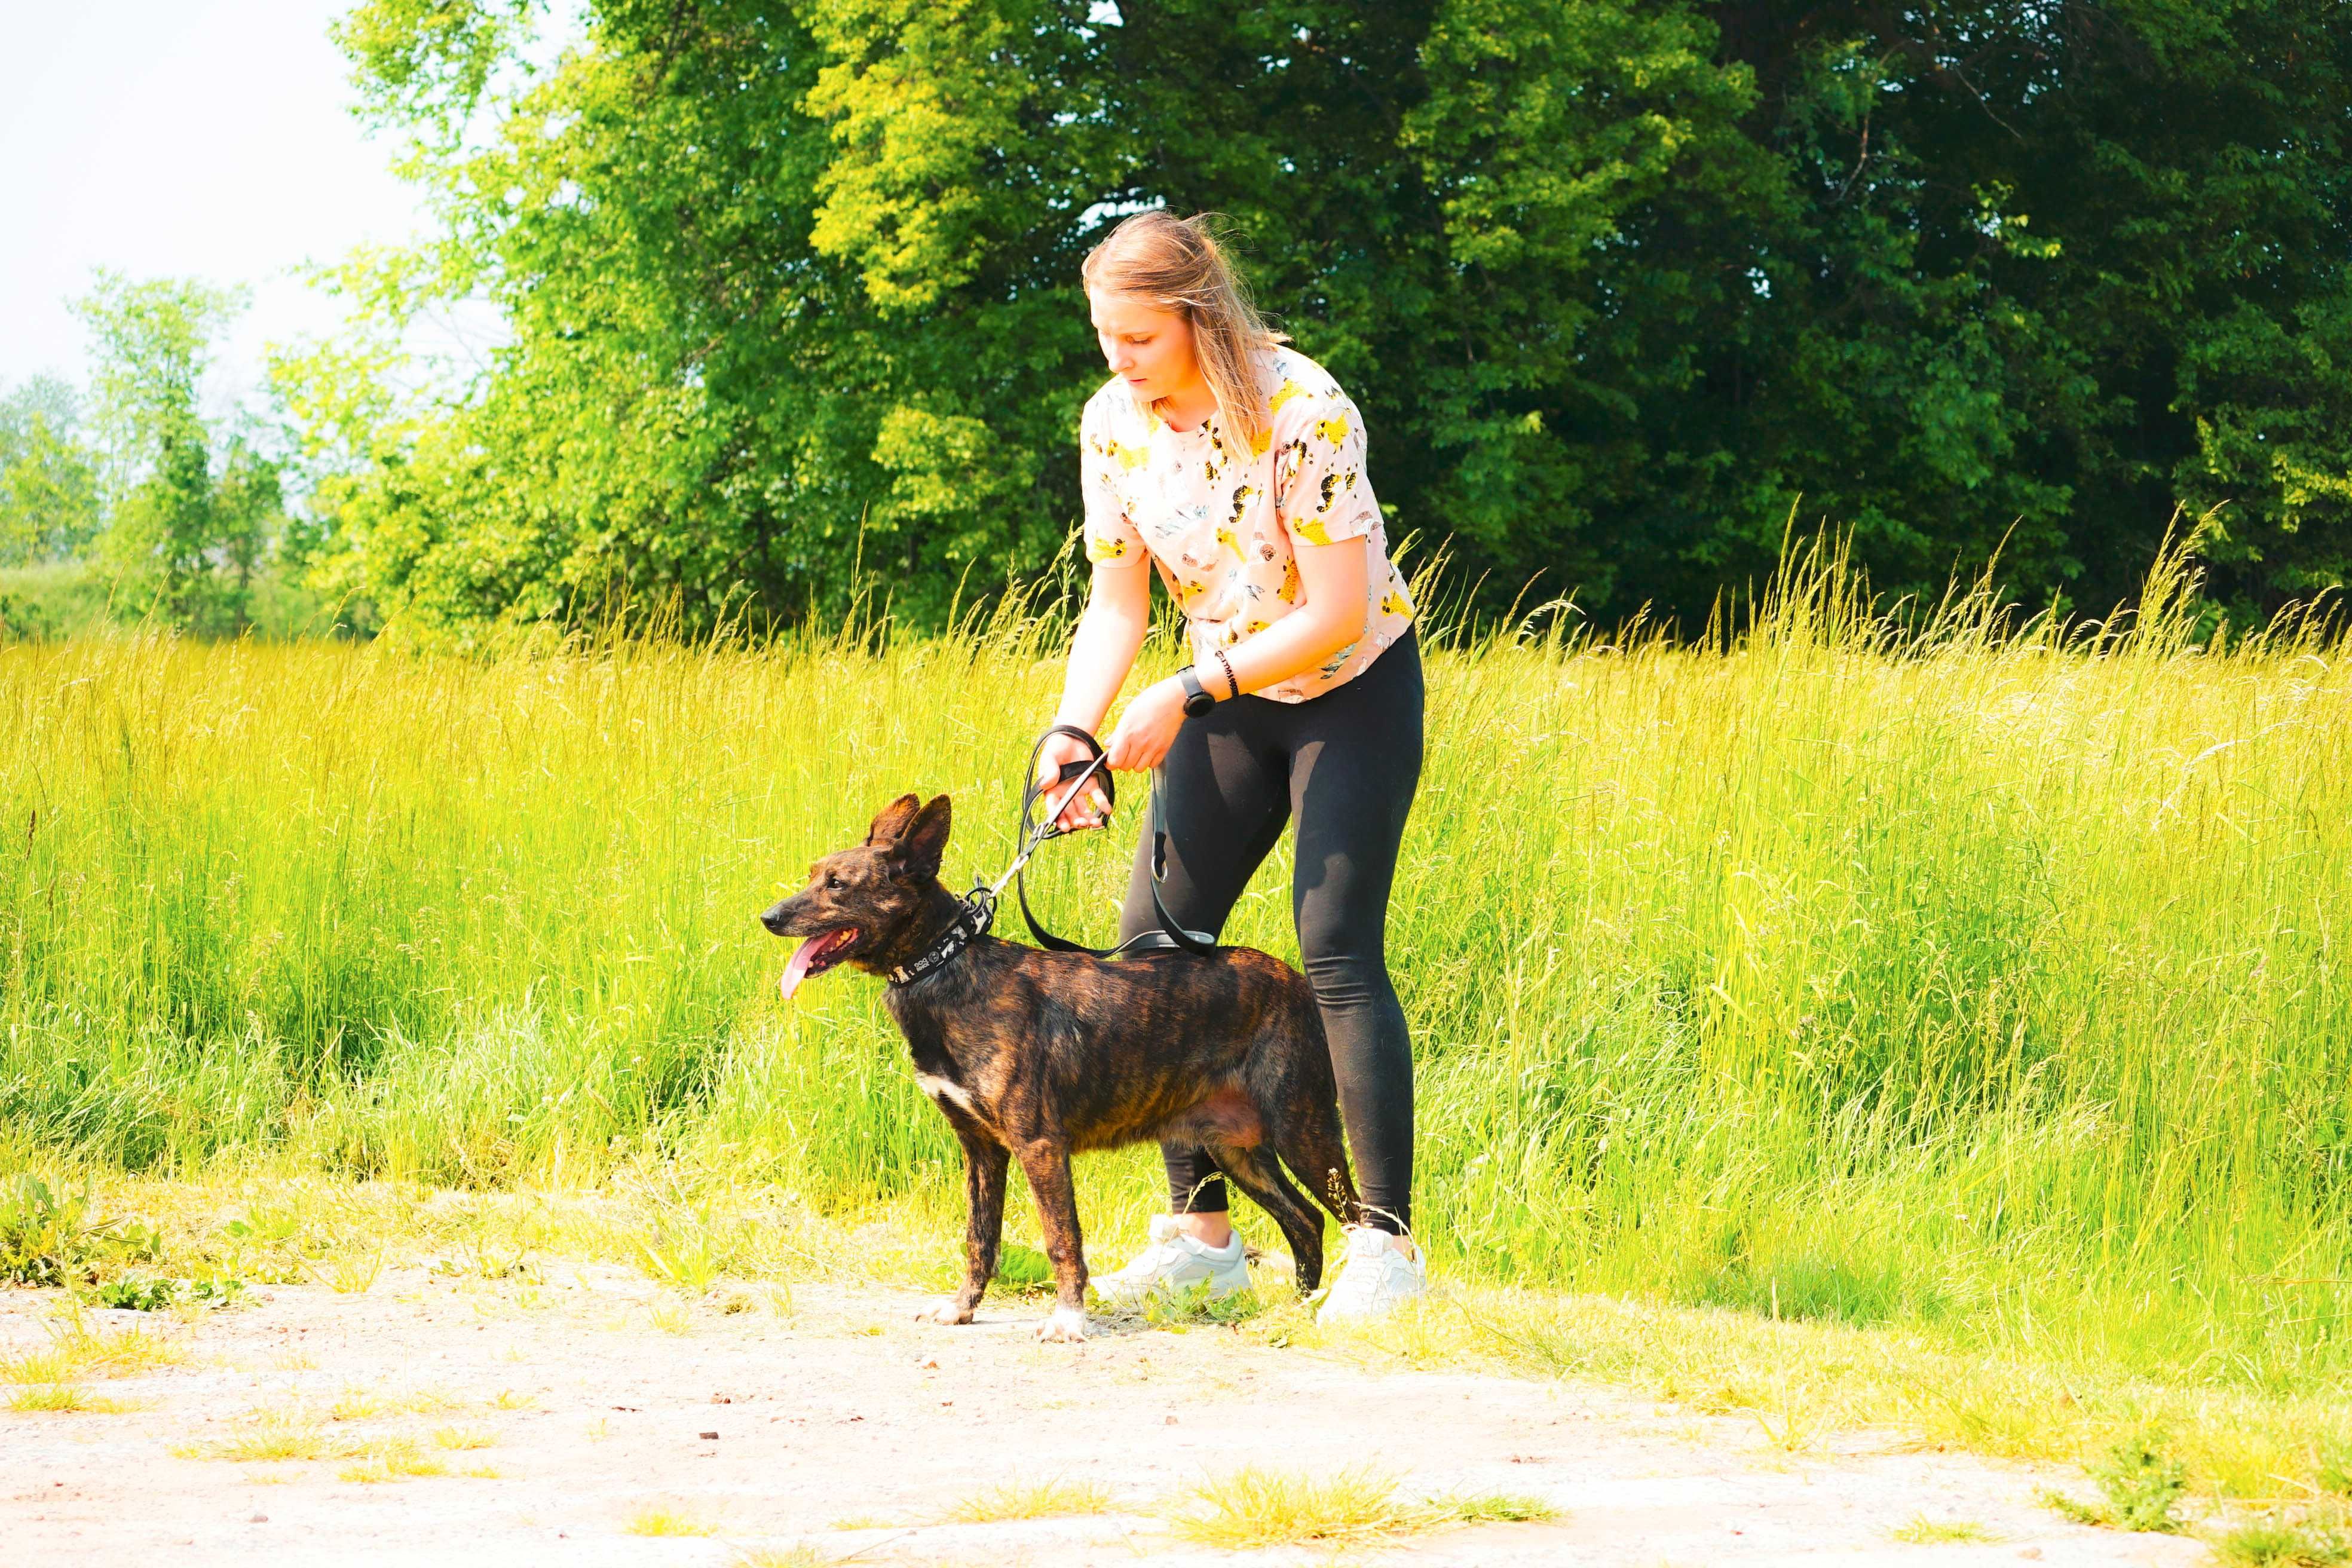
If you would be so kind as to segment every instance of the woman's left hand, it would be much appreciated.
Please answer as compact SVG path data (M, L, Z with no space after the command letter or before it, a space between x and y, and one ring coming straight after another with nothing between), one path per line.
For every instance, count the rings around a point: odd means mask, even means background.
M1180 681L1171 678L1144 689L1128 704L1105 748L1109 767L1118 771L1144 771L1158 766L1167 754L1184 719L1182 705L1185 693Z

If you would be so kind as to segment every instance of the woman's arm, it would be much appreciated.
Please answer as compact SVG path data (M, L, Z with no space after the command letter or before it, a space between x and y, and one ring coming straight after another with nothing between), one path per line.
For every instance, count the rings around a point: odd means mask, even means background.
M1123 562L1097 562L1092 568L1088 600L1072 639L1062 700L1054 722L1073 725L1094 734L1130 671L1149 628L1150 573L1145 557Z
M1368 618L1366 600L1371 547L1368 538L1357 538L1319 546L1299 542L1293 550L1303 589L1299 606L1226 654L1243 692L1264 689L1317 667L1363 635ZM1222 699L1231 695L1223 679L1223 668L1213 663L1199 672L1203 682Z

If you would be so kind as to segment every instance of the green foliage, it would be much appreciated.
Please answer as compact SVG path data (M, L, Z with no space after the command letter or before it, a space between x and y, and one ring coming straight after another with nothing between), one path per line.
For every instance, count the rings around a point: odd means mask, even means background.
M1452 538L1455 568L1497 606L1535 575L1605 617L1647 604L1689 621L1769 573L1792 509L1851 526L1855 557L1883 590L1935 595L1953 567L1994 554L2017 589L2105 609L2136 589L2177 501L2231 506L2210 543L2221 596L2251 610L2344 581L2352 552L2351 41L2324 0L2149 0L2126 7L1947 1L1900 8L1619 0L1400 0L1396 5L1058 0L596 0L580 47L551 60L529 0L365 0L339 28L366 101L450 218L441 241L346 272L373 327L281 366L322 485L314 570L420 630L583 617L625 594L673 601L690 627L746 609L785 621L838 616L875 579L910 624L937 626L956 600L1049 573L1076 519L1075 416L1101 374L1075 283L1082 252L1118 214L1152 203L1228 213L1265 301L1365 408L1393 537ZM464 295L502 307L512 336L480 372L400 393L400 330L431 302Z
M94 456L79 440L78 409L70 389L52 378L34 377L0 399L0 567L63 559L81 549L97 533L100 521Z
M95 1217L90 1194L55 1187L30 1173L20 1173L0 1190L0 1282L57 1287L74 1279L93 1279L96 1267L126 1258L152 1258L161 1252L161 1238L152 1228L124 1216L101 1222Z
M108 523L101 547L117 611L134 616L154 614L173 625L205 632L236 632L248 625L255 579L282 509L278 468L241 433L223 437L207 424L197 405L210 341L243 306L243 296L187 280L131 281L102 270L91 293L75 304L96 342L92 390L107 459Z
M68 1270L80 1261L92 1240L93 1229L88 1223L89 1196L52 1190L47 1183L29 1173L19 1173L0 1194L0 1278L15 1284L56 1285L63 1282Z
M2352 1558L2352 1550L2337 1531L2314 1524L2300 1524L2281 1517L2252 1521L2232 1530L2215 1545L2221 1562L2242 1568L2331 1568Z
M168 1278L126 1275L100 1284L95 1292L99 1304L113 1309L143 1311L157 1310L168 1307L177 1299L180 1288L178 1282Z
M2315 1473L2317 1483L2323 1489L2338 1497L2352 1499L2352 1441L2338 1439L2325 1446L2317 1455Z
M2101 1461L2087 1467L2088 1474L2101 1488L2105 1502L2089 1504L2047 1489L2039 1495L2042 1503L2077 1521L2133 1531L2177 1532L2181 1527L2171 1512L2186 1489L2186 1467L2177 1458L2167 1456L2158 1436L2143 1433L2120 1440Z

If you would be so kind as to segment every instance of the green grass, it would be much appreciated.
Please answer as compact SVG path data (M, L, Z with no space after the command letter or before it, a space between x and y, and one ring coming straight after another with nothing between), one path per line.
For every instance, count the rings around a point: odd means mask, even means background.
M1204 1480L1186 1491L1170 1507L1169 1521L1178 1537L1213 1548L1245 1549L1304 1542L1340 1542L1429 1531L1458 1521L1451 1509L1402 1500L1395 1478L1362 1466L1319 1475L1246 1466Z
M1997 1542L2001 1537L1974 1521L1934 1521L1922 1513L1889 1532L1891 1540L1906 1544L1979 1543Z
M946 1516L955 1522L977 1523L1063 1516L1100 1514L1110 1510L1113 1498L1108 1486L1092 1481L1055 1479L1039 1481L1008 1481L982 1489L957 1502Z
M2352 1373L2352 663L2341 640L2296 626L2225 648L2193 644L2175 577L2159 578L2147 618L2105 631L2003 626L1973 599L1905 628L1870 618L1833 569L1794 577L1751 634L1714 647L1431 634L1429 753L1392 902L1387 948L1417 1044L1420 1225L1441 1279L1557 1287L1911 1336L1936 1354L2071 1370L2197 1398L2340 1402ZM778 1002L783 951L751 917L904 789L955 795L954 881L1003 866L1026 748L1057 697L1066 626L1008 613L950 638L802 636L755 648L626 645L471 660L377 644L199 644L137 636L0 647L0 1162L201 1177L259 1167L312 1184L311 1221L256 1216L238 1247L254 1265L365 1289L382 1257L332 1212L352 1176L383 1177L422 1214L419 1184L605 1189L646 1273L683 1288L750 1268L778 1230L732 1220L727 1194L753 1190L844 1225L880 1209L910 1219L909 1271L950 1269L937 1226L961 1203L956 1145L913 1084L875 981L844 971ZM1072 936L1107 936L1138 823L1129 804L1117 831L1050 847L1032 892ZM1156 1160L1137 1150L1080 1162L1090 1240L1113 1251L1160 1201ZM1227 934L1295 961L1286 845L1261 871ZM1795 1442L1801 1410L1759 1415Z

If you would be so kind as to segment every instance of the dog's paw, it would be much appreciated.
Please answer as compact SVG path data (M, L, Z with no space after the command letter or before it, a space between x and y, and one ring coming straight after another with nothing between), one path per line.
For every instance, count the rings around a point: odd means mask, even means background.
M1046 1342L1081 1343L1087 1339L1086 1315L1083 1310L1056 1307L1046 1320L1040 1323L1036 1331L1038 1340Z
M920 1309L913 1315L917 1321L948 1325L968 1324L972 1321L973 1311L951 1300L944 1303Z

